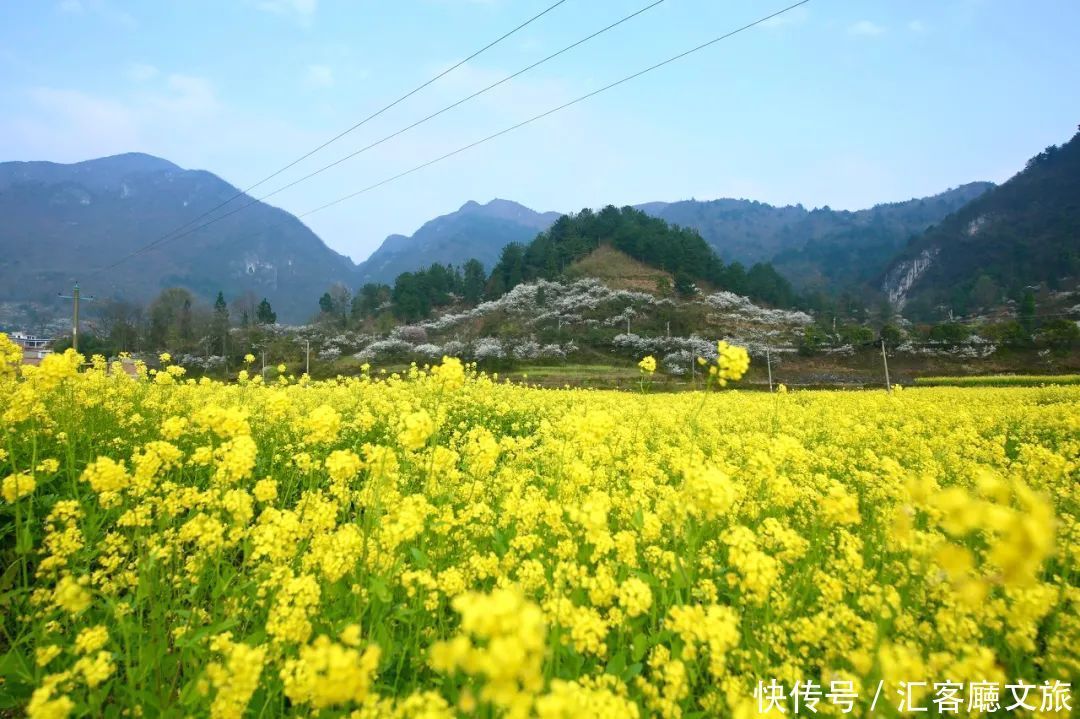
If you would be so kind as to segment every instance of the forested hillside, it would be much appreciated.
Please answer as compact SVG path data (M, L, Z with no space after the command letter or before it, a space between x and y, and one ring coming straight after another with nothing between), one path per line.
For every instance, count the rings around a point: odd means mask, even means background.
M770 262L797 290L834 295L847 291L856 291L879 275L906 242L994 186L991 182L973 182L932 196L879 205L859 211L836 210L826 207L807 210L802 205L776 206L749 200L721 199L706 201L690 200L672 203L649 203L639 208L670 223L695 228L723 260L745 263Z
M993 306L1007 299L1020 300L1026 290L1038 284L1053 289L1075 288L1080 272L1080 132L1062 146L1051 146L1031 159L1023 170L1002 185L977 198L910 243L884 274L882 288L896 305L905 308L905 314L917 318L929 318L948 311L966 313Z
M655 268L652 285L644 289L658 296L695 294L699 291L724 290L778 307L794 307L798 298L788 283L768 264L759 263L746 270L740 263L724 264L695 230L676 227L634 208L608 206L597 212L587 209L575 214L561 216L551 227L527 244L509 243L488 275L476 258L457 266L435 263L415 271L400 273L391 284L365 282L354 297L341 285L326 292L319 303L324 315L358 320L392 316L408 323L429 317L434 310L452 305L474 306L483 299L494 300L526 282L567 279L568 275L579 276L588 265L579 263L605 246L615 251L606 257L627 256L641 269Z
M790 306L796 299L790 286L770 265L759 263L747 270L740 262L725 264L694 229L677 227L632 207L616 208L610 205L597 212L587 209L561 218L526 246L513 244L506 247L491 274L488 287L490 295L498 295L523 281L557 278L572 264L585 257L603 244L609 245L635 259L673 274L675 291L686 294L696 282L702 282L778 306Z

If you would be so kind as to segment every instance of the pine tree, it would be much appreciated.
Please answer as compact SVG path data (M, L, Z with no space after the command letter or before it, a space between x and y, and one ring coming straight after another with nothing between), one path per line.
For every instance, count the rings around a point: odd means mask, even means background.
M265 325L270 324L275 324L277 319L276 315L267 299L263 297L256 310L256 323Z
M229 325L229 313L227 304L221 291L219 291L215 300L212 324L213 337L219 337L221 341L222 356L227 356L227 337Z
M477 304L483 296L486 277L482 263L475 259L470 259L465 263L463 271L463 297L466 302L472 305Z

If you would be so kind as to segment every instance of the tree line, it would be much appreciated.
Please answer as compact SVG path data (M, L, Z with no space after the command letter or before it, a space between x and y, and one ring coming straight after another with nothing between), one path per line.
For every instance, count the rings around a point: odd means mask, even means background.
M240 357L256 344L267 326L277 324L277 315L267 297L260 298L249 290L227 302L224 293L219 291L213 304L206 304L185 287L171 287L163 290L147 305L123 299L109 299L98 304L87 317L80 338L80 351L87 355L98 354L114 356L122 352L154 352L165 349L177 354L212 355L228 358L234 355ZM230 331L237 328L243 330L243 340L230 344ZM70 337L57 339L53 349L62 350L70 345Z

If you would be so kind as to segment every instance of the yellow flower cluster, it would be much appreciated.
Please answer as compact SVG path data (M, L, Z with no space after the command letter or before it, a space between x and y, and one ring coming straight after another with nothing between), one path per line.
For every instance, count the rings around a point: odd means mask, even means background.
M436 643L431 649L431 666L438 672L452 672L457 670L485 682L479 697L506 711L509 717L528 717L533 698L543 687L543 662L546 645L546 628L543 613L539 606L529 601L517 589L505 588L486 594L472 592L459 595L452 602L452 606L461 616L461 634L450 640Z
M33 476L25 473L19 473L7 476L3 481L0 491L5 501L9 503L13 503L17 500L28 495L33 492L36 487L36 481Z
M533 717L755 716L757 682L850 681L859 698L854 715L865 716L879 681L893 698L899 682L1068 681L1080 672L1080 387L914 388L901 393L753 392L650 394L535 389L494 381L455 359L395 375L367 371L355 378L222 384L167 371L135 379L69 352L18 372L1 370L0 535L11 564L4 568L4 699L16 714L40 717L345 715L357 718ZM719 385L746 372L745 352L721 343L711 374Z
M657 363L655 357L648 355L643 358L638 362L638 366L643 373L653 374L657 368Z
M311 644L300 649L298 658L287 660L281 671L285 695L296 704L309 704L316 709L353 703L362 703L367 696L379 662L380 652L376 645L368 646L362 653L356 649L336 643L323 634Z
M242 643L233 643L231 632L225 632L210 641L210 650L223 656L223 661L211 661L206 668L206 676L209 683L216 691L210 706L210 716L214 719L231 719L243 716L251 697L258 688L266 652L265 647L251 647ZM206 693L204 684L202 693Z
M0 376L10 376L15 374L19 368L23 354L22 350L15 342L11 341L6 333L0 333Z
M710 366L709 371L711 377L715 377L720 386L725 386L730 381L736 381L742 378L748 369L750 362L747 350L743 347L733 345L721 340L717 345L717 359L714 365Z

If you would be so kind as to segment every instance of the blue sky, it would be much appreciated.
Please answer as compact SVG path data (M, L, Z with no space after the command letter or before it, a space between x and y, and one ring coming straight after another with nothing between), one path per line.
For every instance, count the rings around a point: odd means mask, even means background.
M541 211L691 198L743 197L773 203L853 209L930 194L973 180L1004 181L1045 145L1066 141L1080 122L1080 52L1075 48L1080 6L1075 0L895 0L814 0L794 12L547 119L304 220L333 248L362 261L390 232L411 233L426 220L456 209L467 200L513 199ZM159 0L34 0L0 5L0 160L74 161L128 151L147 151L185 167L211 170L237 186L248 186L553 3L549 0ZM786 0L668 0L632 21L476 100L270 200L299 214L531 116L787 5ZM263 188L264 192L381 137L642 7L650 0L569 0L543 18Z

